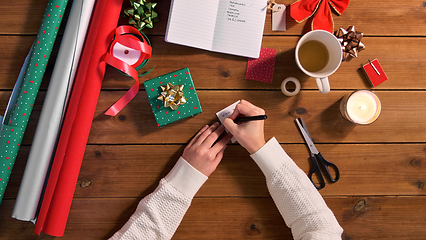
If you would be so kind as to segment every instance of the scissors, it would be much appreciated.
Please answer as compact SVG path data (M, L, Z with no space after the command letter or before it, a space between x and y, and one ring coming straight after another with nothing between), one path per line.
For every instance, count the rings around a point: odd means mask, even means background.
M330 180L330 181L334 183L338 181L340 177L340 172L336 165L324 159L324 158L315 146L311 138L304 122L302 118L298 118L295 120L304 139L308 146L310 153L311 157L312 165L311 171L310 171L308 176L311 181L318 190L325 187L325 181L320 169L319 164L320 164ZM312 179L312 175L316 173L320 181L320 185L317 185ZM333 168L336 175L335 179L330 173L329 168Z

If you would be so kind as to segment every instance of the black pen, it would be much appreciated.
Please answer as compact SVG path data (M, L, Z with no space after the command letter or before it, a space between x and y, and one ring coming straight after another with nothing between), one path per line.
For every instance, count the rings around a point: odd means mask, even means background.
M234 122L235 123L239 123L251 121L260 120L266 120L267 118L267 116L265 115L257 115L257 116L241 117L235 119Z

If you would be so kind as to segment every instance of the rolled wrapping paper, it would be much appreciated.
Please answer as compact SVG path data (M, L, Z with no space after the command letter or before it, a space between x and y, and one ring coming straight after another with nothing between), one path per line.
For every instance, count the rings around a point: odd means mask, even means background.
M28 159L13 211L12 217L24 221L32 221L36 219L36 213L45 181L47 172L51 161L63 117L65 113L66 105L76 72L91 16L95 0L74 0L68 19L66 27L49 85L40 116Z
M21 68L18 78L15 84L7 105L5 112L4 117L0 117L1 119L1 126L0 128L2 132L3 130L3 126L5 125L5 121L6 119L10 119L11 114L20 90L29 61L29 56L31 55L32 49L32 47L26 57L22 67ZM7 170L11 169L10 164L13 168L13 162L9 162L8 168L4 169L5 168L7 163L5 163L3 159L1 160L2 166L0 182L1 186L0 187L0 194L3 194L7 185L7 181L9 180L10 173L7 172ZM8 138L4 138L0 137L0 146L6 145L6 144L10 145L10 141ZM15 134L17 133L16 131ZM6 173L5 172L6 169Z
M32 46L24 61L24 62L23 66L22 66L17 80L15 84L7 105L5 112L4 117L1 117L1 125L5 124L4 120L6 119L10 119L10 114L11 116L12 111L20 90L25 74L26 69L27 69L29 61L29 57L31 54L32 50Z
M66 0L50 0L47 6L42 20L41 25L30 53L27 67L15 103L10 107L13 107L9 118L4 118L4 123L0 130L0 182L0 203L3 198L5 190L25 131L45 72L56 38L68 1Z
M35 233L39 235L42 231L50 235L57 236L63 236L73 197L84 153L101 88L102 82L105 72L106 65L104 57L110 43L111 36L114 32L118 21L123 0L105 0L96 2L93 13L86 40L81 57L69 102L63 123L58 143L38 217L36 222Z

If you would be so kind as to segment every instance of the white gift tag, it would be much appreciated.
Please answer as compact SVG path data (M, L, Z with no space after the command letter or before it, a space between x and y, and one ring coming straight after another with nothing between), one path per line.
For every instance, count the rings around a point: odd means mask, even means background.
M272 31L286 31L286 6L283 4L274 4L272 8L273 9L278 11L272 11Z
M223 123L223 121L231 115L234 111L236 106L240 101L239 99L238 101L225 108L218 112L216 114L220 122ZM235 143L236 141L236 139L234 137L231 139L232 143ZM226 129L225 128L226 132L230 132Z

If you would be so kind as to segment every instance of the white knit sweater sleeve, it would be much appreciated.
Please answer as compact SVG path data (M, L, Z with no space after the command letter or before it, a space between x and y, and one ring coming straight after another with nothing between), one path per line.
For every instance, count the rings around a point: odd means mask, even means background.
M284 151L275 138L272 138L260 149L251 156L258 165L266 177L267 185L270 193L286 224L291 229L294 239L328 239L326 240L340 239L343 231L336 219L333 213L327 206L322 197L305 174Z
M154 239L158 240L171 239L188 209L195 194L208 178L189 164L186 160L181 157L167 176L161 180L155 191L141 200L135 212L124 226L109 239L116 240L144 239L149 240Z

